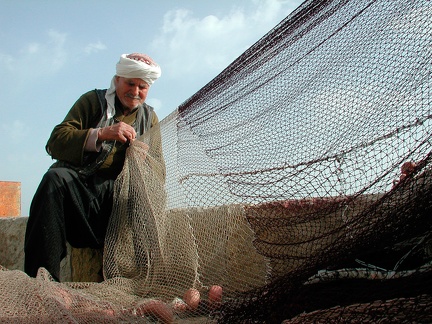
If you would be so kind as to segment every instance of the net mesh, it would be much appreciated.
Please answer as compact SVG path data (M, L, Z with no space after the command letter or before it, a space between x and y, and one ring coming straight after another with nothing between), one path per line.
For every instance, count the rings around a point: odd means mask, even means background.
M411 323L432 321L431 147L432 21L432 2L427 0L409 1L372 1L307 1L231 64L219 75L167 117L154 129L129 147L124 168L116 181L114 210L110 222L103 257L104 282L98 283L56 283L42 268L36 280L19 271L0 270L0 295L3 300L0 317L11 322L26 319L77 322L195 322L290 323L394 321Z

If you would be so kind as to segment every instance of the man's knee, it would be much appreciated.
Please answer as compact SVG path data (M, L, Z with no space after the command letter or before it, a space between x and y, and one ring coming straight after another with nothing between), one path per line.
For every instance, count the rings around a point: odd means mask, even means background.
M66 182L67 183L74 180L76 177L76 173L75 171L68 168L50 168L44 175L42 181L43 184L52 185L55 187L59 187L64 186Z

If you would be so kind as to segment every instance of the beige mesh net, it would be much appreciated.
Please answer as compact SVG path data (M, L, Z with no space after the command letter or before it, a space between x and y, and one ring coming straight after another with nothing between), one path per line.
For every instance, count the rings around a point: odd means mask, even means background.
M16 321L88 323L113 322L219 322L223 323L388 322L432 322L432 199L431 164L432 104L432 2L427 0L374 1L307 1L230 65L223 72L166 118L154 129L129 147L124 168L116 182L114 207L109 226L103 258L104 281L100 283L55 283L43 269L35 280L19 271L0 271L0 318L6 322ZM163 157L158 153L161 144Z

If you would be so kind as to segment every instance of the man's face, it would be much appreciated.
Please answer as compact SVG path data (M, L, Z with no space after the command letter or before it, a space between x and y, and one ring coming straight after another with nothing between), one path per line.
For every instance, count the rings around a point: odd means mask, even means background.
M131 110L144 103L149 89L149 85L141 79L137 78L127 78L115 76L116 93L120 101L124 107Z

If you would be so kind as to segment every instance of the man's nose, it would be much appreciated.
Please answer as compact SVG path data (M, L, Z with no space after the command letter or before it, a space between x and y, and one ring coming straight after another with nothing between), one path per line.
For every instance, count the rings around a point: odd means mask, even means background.
M139 92L139 87L132 87L132 90L131 90L134 96L138 96Z

